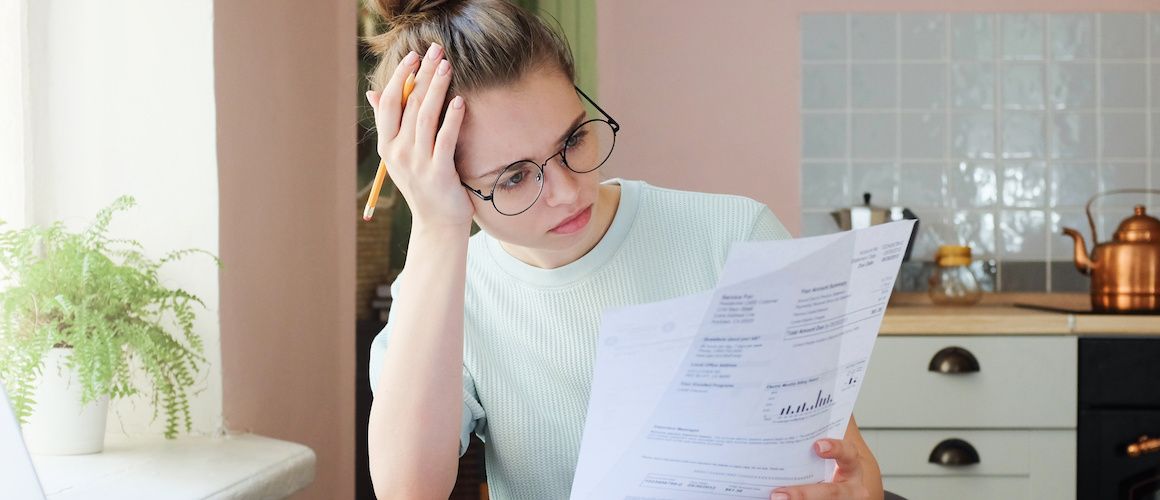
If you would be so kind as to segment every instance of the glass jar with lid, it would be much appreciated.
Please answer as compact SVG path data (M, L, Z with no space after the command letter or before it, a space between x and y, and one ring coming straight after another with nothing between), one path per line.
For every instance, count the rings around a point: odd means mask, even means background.
M939 247L935 259L935 268L930 275L928 294L934 303L940 305L970 305L979 302L982 296L982 292L977 279L971 270L971 250L969 246L944 245Z

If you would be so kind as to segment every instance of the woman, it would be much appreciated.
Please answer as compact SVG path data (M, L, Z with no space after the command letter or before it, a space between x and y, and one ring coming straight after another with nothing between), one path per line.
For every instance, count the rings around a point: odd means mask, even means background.
M680 192L617 179L602 182L599 171L611 155L619 125L575 86L573 60L564 39L535 16L503 0L377 2L371 4L393 29L370 42L382 57L366 97L375 111L379 153L414 215L405 269L392 288L395 299L389 323L372 345L371 382L375 392L369 427L370 468L378 498L446 498L455 482L458 458L473 431L485 439L488 482L493 498L567 499L577 460L589 392L599 317L605 308L662 300L713 288L731 242L789 237L766 206L742 197ZM835 482L778 489L771 498L882 498L881 479L875 462L852 420L844 440L820 440L814 451L838 462ZM402 107L404 81L416 71L415 88ZM582 103L588 102L599 111L589 118ZM469 238L473 219L482 231Z

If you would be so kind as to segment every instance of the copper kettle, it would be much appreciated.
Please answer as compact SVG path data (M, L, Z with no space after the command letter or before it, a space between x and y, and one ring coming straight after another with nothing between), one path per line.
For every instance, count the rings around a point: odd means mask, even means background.
M1085 208L1092 234L1094 247L1089 258L1082 234L1072 228L1064 228L1062 234L1073 237L1075 245L1075 264L1081 273L1091 275L1091 299L1093 311L1120 313L1160 313L1160 220L1145 213L1145 206L1139 205L1134 206L1134 214L1121 222L1110 242L1098 243L1096 228L1091 212L1091 204L1102 196L1127 193L1160 193L1157 189L1122 189L1097 194L1088 201Z

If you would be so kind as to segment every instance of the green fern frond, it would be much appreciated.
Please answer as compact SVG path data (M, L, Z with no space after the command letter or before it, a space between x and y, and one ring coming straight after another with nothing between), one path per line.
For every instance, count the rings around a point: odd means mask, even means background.
M172 251L157 260L148 257L137 240L108 238L107 231L115 214L136 205L134 198L124 195L98 213L93 223L83 233L70 233L61 222L0 233L0 277L14 286L0 292L0 378L8 386L17 416L23 423L35 404L31 396L42 370L44 357L55 346L72 346L70 364L82 386L82 400L86 402L105 396L115 399L146 393L153 403L154 419L165 413L165 436L173 438L180 429L192 430L188 395L196 389L194 375L205 362L202 340L194 333L195 312L192 304L206 306L197 296L179 288L168 288L161 283L158 272L163 265L196 254L209 255L220 269L221 260L200 248ZM135 369L145 373L148 383L140 388L133 376ZM176 328L166 328L164 318L170 318Z

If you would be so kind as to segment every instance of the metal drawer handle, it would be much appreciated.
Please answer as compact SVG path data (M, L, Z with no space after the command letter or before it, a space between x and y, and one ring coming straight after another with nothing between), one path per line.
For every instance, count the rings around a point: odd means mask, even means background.
M971 465L980 463L980 458L978 453L974 447L969 443L961 439L953 438L949 438L939 443L932 451L929 457L928 461L934 464L951 467Z
M1160 438L1150 438L1146 435L1143 435L1138 438L1138 441L1127 445L1126 450L1127 455L1132 458L1136 458L1142 455L1160 451Z
M929 363L928 371L946 374L955 374L979 372L980 368L978 360L972 353L965 349L960 347L946 347L936 353Z

